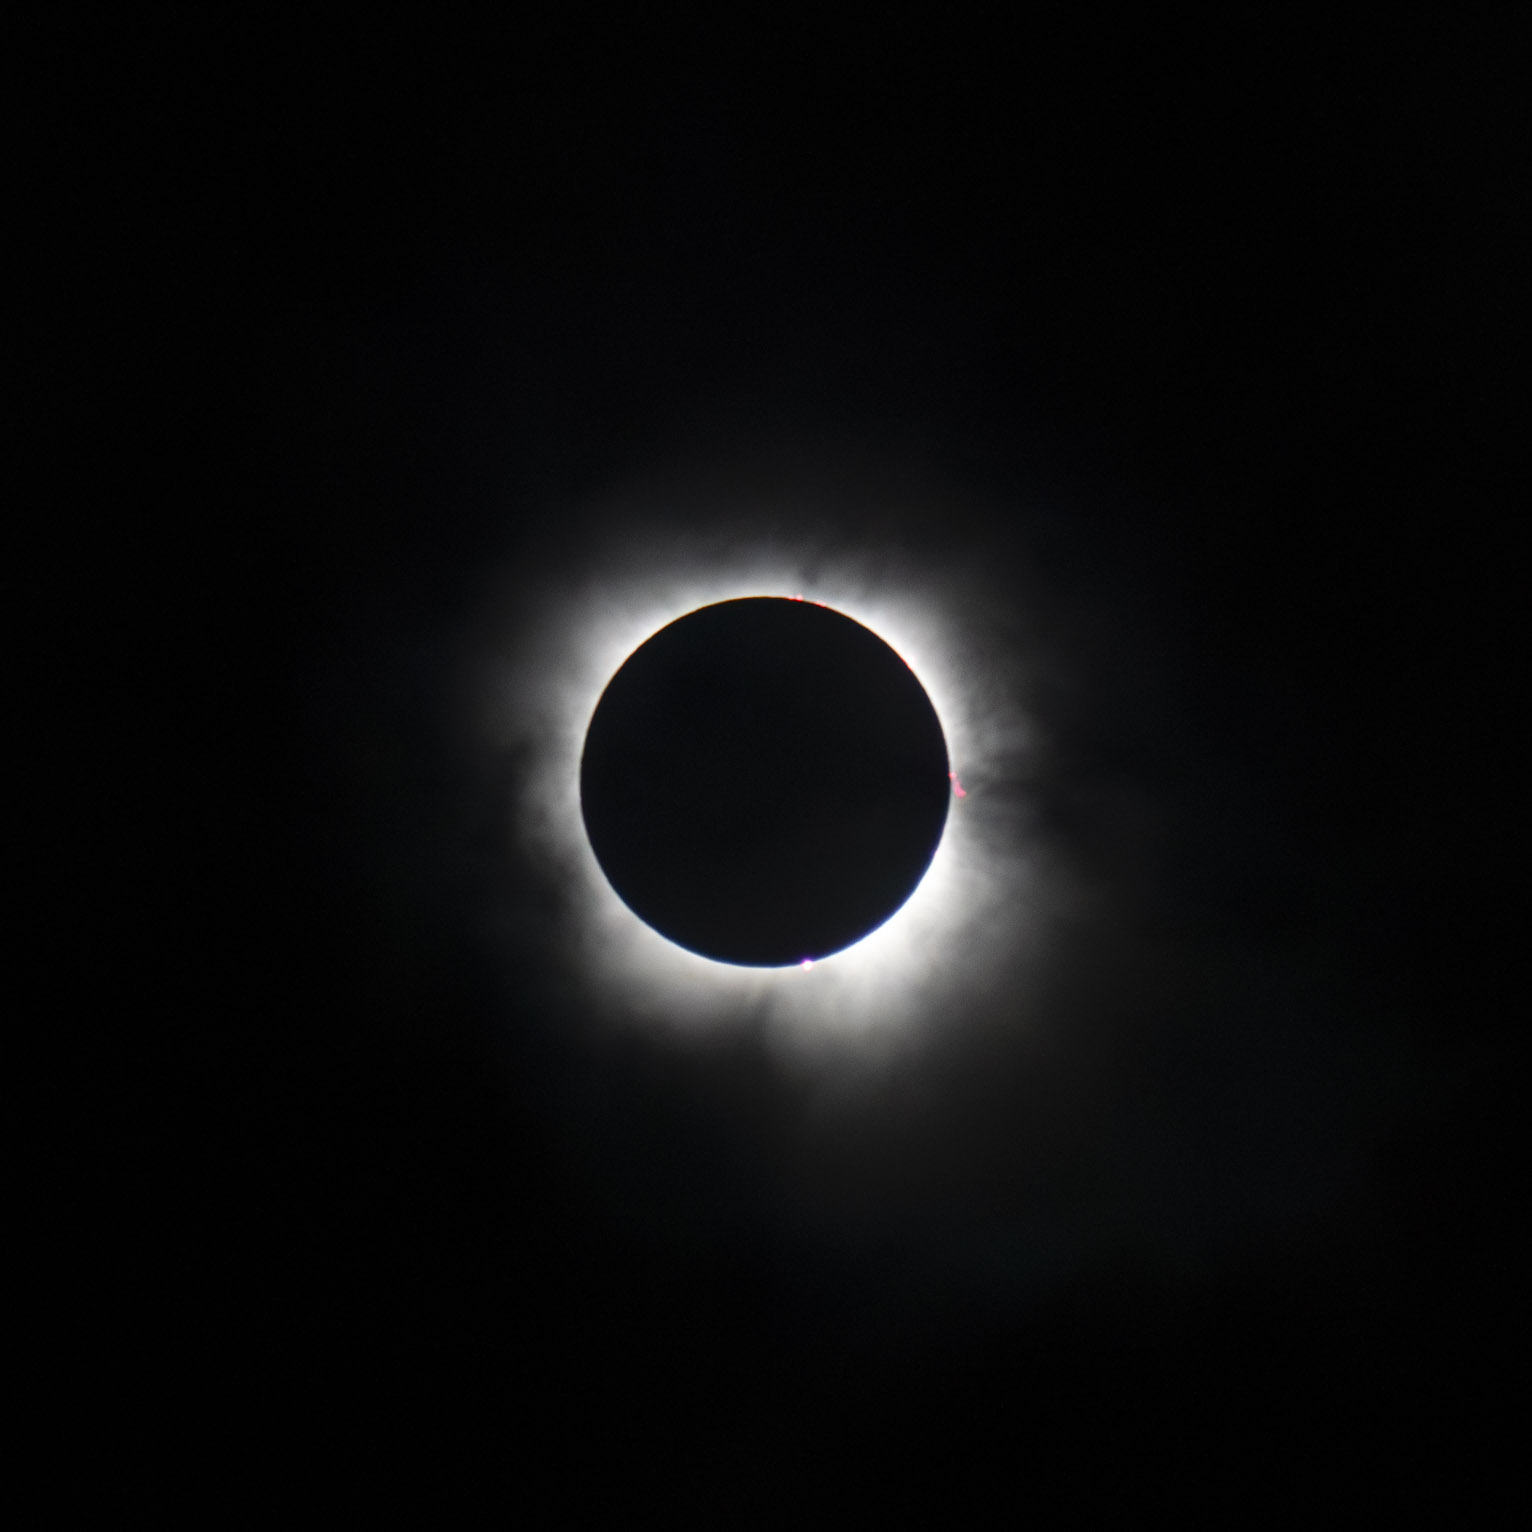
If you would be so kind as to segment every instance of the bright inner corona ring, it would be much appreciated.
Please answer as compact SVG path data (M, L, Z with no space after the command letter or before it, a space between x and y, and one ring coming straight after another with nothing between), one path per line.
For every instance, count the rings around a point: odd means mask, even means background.
M480 684L479 716L491 748L521 761L512 813L517 849L566 894L553 955L570 983L597 1003L602 1014L689 1032L755 1020L809 1052L852 1041L876 1048L909 1038L923 1024L960 1009L964 997L1016 979L1016 962L1037 945L1040 872L1012 786L1033 745L1012 655L996 654L992 636L973 624L989 598L982 568L944 568L884 550L865 562L780 543L742 550L737 537L715 547L630 531L584 553L579 568L551 569L530 602L524 591L505 601L518 615L493 641L494 654ZM832 607L874 632L910 665L936 710L951 759L952 797L944 833L926 873L902 907L863 939L819 961L769 969L736 966L693 954L656 933L622 903L601 871L586 837L579 794L581 752L595 707L610 679L639 645L680 615L731 598L763 595L800 597Z

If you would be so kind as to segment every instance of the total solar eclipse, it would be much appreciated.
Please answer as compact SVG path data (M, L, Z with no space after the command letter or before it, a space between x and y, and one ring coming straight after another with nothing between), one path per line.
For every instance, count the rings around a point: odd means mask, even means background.
M630 655L602 692L586 736L579 777L582 814L592 850L612 888L635 915L678 946L721 963L781 968L817 960L853 944L889 919L918 886L942 837L950 795L946 744L935 709L912 670L883 640L853 619L816 603L778 597L746 597L699 608L664 626Z

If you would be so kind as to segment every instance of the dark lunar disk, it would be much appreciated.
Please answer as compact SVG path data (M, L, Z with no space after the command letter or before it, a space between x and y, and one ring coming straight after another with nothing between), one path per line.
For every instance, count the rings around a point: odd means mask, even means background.
M618 895L645 923L684 948L724 963L783 967L839 951L878 927L903 904L925 873L942 834L950 794L945 740L931 702L909 667L874 633L842 614L808 601L760 597L727 601L689 613L654 634L628 658L601 696L587 735L580 774L583 817L596 858Z

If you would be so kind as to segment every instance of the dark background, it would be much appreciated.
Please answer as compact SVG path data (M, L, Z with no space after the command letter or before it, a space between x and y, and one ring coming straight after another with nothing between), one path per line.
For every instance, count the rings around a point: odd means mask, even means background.
M1526 126L1512 106L1526 40L1406 21L1352 34L1109 25L984 35L948 21L879 19L846 36L731 14L709 36L582 22L489 35L88 34L67 24L29 46L38 95L21 134L37 269L23 310L24 440L41 446L39 597L54 616L40 668L64 699L40 753L65 805L52 870L66 933L47 961L70 1062L39 1097L48 1284L35 1319L64 1402L40 1411L73 1490L209 1493L234 1510L320 1479L347 1497L383 1489L744 1504L834 1480L858 1495L933 1489L955 1522L990 1495L1019 1517L1063 1494L1148 1495L1231 1520L1274 1499L1465 1504L1501 1471L1494 1393L1507 1368L1504 1000L1495 991L1504 777L1480 725L1515 699L1496 673L1508 634L1511 381ZM536 591L563 513L626 475L760 430L805 452L910 450L985 506L966 527L1002 583L1016 559L1112 622L1077 635L1083 690L1059 700L1049 825L1111 891L1125 862L1083 781L1127 780L1170 828L1131 892L1138 971L1074 998L1097 1074L1120 1065L1190 1145L1161 1185L1168 1261L1081 1245L1003 1260L1092 1202L1093 1153L1039 1121L1023 1064L996 1043L921 1086L926 1137L876 1102L852 1127L915 1184L957 1123L980 1123L927 1194L872 1192L874 1234L817 1242L781 1210L774 1156L798 1098L751 1045L688 1054L634 1034L593 1063L553 958L488 950L476 917L493 898L536 903L534 875L504 852L505 780L486 779L449 704L487 566ZM936 1217L950 1177L983 1190L988 1221ZM1251 1169L1243 1125L1266 1114L1278 1170ZM1125 946L1117 926L1071 959L1110 967ZM1323 995L1290 1040L1292 993ZM1071 1121L1068 1071L1043 1094ZM1152 954L1177 976L1143 997Z

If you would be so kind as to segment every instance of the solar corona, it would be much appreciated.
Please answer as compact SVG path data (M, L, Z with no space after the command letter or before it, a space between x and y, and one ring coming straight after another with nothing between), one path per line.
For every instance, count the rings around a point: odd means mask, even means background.
M872 555L825 547L814 532L710 541L676 534L644 493L620 487L577 511L588 535L551 540L537 589L511 564L487 581L483 625L473 638L475 726L509 788L513 855L542 882L533 946L516 939L501 949L514 970L545 959L560 991L587 1008L582 1028L637 1027L697 1043L749 1032L794 1066L857 1067L939 1043L968 1005L1000 983L1027 984L1053 912L1069 908L1058 868L1035 855L1019 792L1036 748L1012 606L1002 603L989 570L953 549L920 558L891 542ZM689 513L698 491L684 479L663 482L666 512ZM783 519L775 498L756 507L762 521Z

